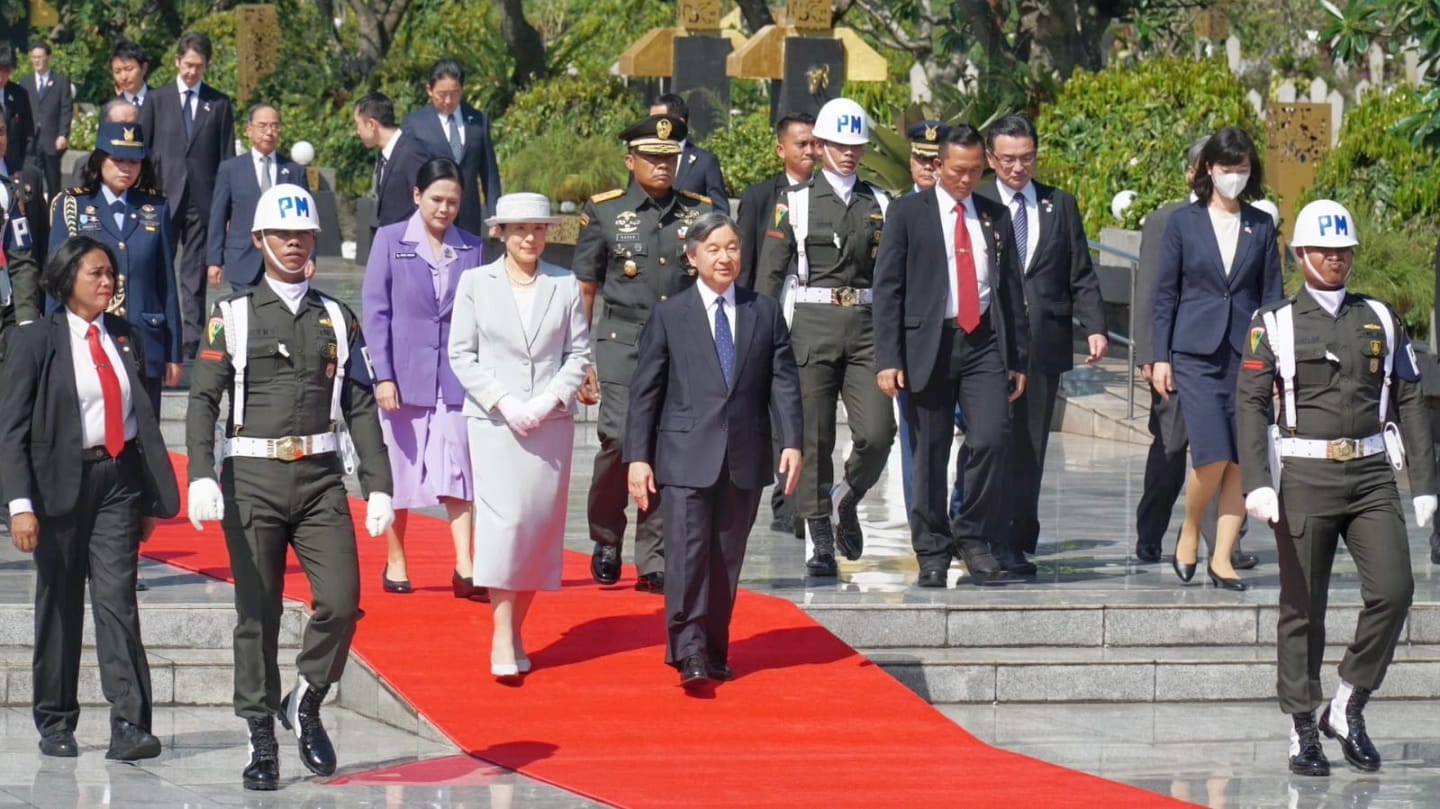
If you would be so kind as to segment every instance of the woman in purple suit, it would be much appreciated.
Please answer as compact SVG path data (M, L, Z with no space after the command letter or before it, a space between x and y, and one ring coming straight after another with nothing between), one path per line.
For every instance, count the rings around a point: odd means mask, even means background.
M443 504L447 511L456 557L452 586L456 598L484 597L472 584L471 530L472 487L463 388L452 372L447 353L453 303L458 282L465 271L482 264L482 238L453 226L462 199L463 181L457 164L449 159L434 159L421 166L413 196L419 209L407 220L379 228L371 247L363 288L363 322L395 484L394 501L396 520L388 535L388 560L381 577L386 593L411 593L404 547L407 510Z

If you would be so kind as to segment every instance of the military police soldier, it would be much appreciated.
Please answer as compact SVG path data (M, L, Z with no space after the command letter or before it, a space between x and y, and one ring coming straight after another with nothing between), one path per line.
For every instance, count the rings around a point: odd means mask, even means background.
M1292 716L1290 770L1301 775L1328 775L1329 765L1319 741L1319 732L1340 740L1345 759L1358 770L1378 771L1382 760L1367 734L1362 712L1372 692L1380 686L1401 634L1414 589L1405 527L1394 471L1407 464L1417 523L1424 527L1436 513L1434 453L1413 351L1400 321L1385 303L1346 290L1357 238L1349 211L1331 200L1308 203L1297 217L1294 242L1306 278L1303 290L1263 309L1253 318L1239 383L1238 434L1247 513L1274 526L1280 571L1277 688L1281 710ZM1339 665L1340 687L1316 723L1313 711L1324 702L1320 674L1325 646L1325 615L1330 575L1338 538L1343 535L1356 567L1364 603L1353 640ZM1278 383L1281 403L1278 417L1272 419L1272 387ZM1390 420L1398 412L1399 428Z
M278 184L261 195L254 218L252 238L265 260L265 283L222 299L213 309L194 368L187 421L190 520L199 529L202 520L221 520L234 576L238 622L234 633L235 711L248 722L252 753L242 777L245 788L267 790L278 787L278 758L272 716L296 734L303 763L314 773L330 776L337 766L333 746L320 720L320 703L344 670L358 618L359 578L355 537L343 477L358 457L359 480L368 497L366 527L371 536L382 536L393 521L391 472L365 363L358 320L348 307L310 288L305 276L319 229L317 208L309 193L296 185ZM297 660L298 682L282 702L277 648L287 547L292 545L311 585L313 610ZM217 442L220 401L230 395L228 425Z
M870 134L865 113L856 102L839 97L828 102L818 112L813 134L820 143L823 162L822 174L780 196L762 249L756 275L757 290L781 299L791 317L792 341L800 371L804 403L806 462L797 494L797 514L805 517L813 552L806 568L813 576L836 577L835 542L847 559L859 559L864 546L857 510L858 501L882 473L897 428L891 402L877 387L871 309L873 272L888 200L884 192L855 177ZM840 480L835 482L832 457L835 442L837 397L845 403L853 445Z
M598 430L601 447L596 456L588 506L590 532L595 544L591 567L595 581L612 585L619 577L628 498L626 466L621 462L629 383L636 364L639 336L652 305L693 285L695 273L685 256L683 246L688 226L713 208L709 197L672 189L687 126L677 116L652 114L619 134L629 147L625 162L634 179L627 189L617 189L594 195L585 207L572 268L581 286L587 317L592 317L597 290L605 302L602 316L592 329L600 398ZM635 590L663 593L664 572L660 507L658 494L638 513L635 560L639 575Z

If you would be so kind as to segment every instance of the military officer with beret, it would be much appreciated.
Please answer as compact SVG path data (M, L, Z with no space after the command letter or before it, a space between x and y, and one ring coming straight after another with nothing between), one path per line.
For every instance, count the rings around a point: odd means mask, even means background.
M757 290L780 299L791 321L792 341L800 371L804 405L804 465L797 494L797 515L805 518L812 552L806 568L812 576L836 577L835 545L848 560L859 559L864 546L857 508L860 499L880 478L897 428L892 404L876 385L875 348L871 310L873 272L889 200L885 193L855 176L870 135L865 111L851 99L839 98L827 102L818 113L813 133L821 145L823 172L778 198L771 229L767 231L756 274ZM838 481L833 471L837 398L845 403L853 447Z
M710 197L673 189L679 155L688 130L684 121L670 114L645 117L619 134L629 149L624 161L634 177L628 187L594 195L584 208L572 269L581 286L587 317L592 319L597 292L605 302L600 319L593 327L595 365L586 384L593 398L598 375L600 449L596 456L588 503L590 534L595 543L591 567L593 578L603 585L618 581L628 499L627 468L622 462L623 437L630 380L635 368L640 333L652 305L694 285L696 270L687 261L683 247L688 225L713 209ZM635 561L639 574L635 590L663 593L664 567L659 496L652 496L637 518Z
M355 471L367 496L366 527L371 537L382 536L393 522L391 471L363 349L359 321L348 307L310 287L306 277L319 229L318 207L305 188L279 183L260 196L252 223L252 238L266 265L262 283L221 300L212 311L193 370L186 429L189 464L189 520L199 531L202 521L221 520L234 577L237 624L234 635L235 712L249 723L250 759L241 776L246 789L271 790L278 788L278 756L273 724L275 715L296 735L303 764L316 775L331 776L337 767L334 747L320 720L320 704L344 671L360 612L358 558L344 475ZM292 545L311 586L313 608L297 658L298 682L283 700L276 648L280 624L287 551ZM225 430L217 431L221 400L228 395L230 404Z
M1362 772L1379 770L1382 761L1367 733L1362 712L1372 692L1380 686L1399 642L1414 590L1408 539L1394 472L1405 466L1408 473L1416 521L1423 528L1434 516L1437 502L1433 446L1416 361L1401 321L1387 304L1346 290L1357 241L1353 218L1341 204L1319 199L1300 211L1293 240L1306 278L1302 291L1260 309L1252 320L1237 388L1238 442L1247 513L1274 526L1280 571L1277 690L1281 710L1292 716L1290 770L1301 775L1329 775L1329 765L1319 741L1319 732L1340 740L1345 759ZM1342 535L1356 567L1363 603L1354 637L1339 665L1340 684L1334 698L1326 704L1321 685L1328 590L1337 541ZM1272 390L1278 383L1280 411L1273 415ZM1326 705L1317 726L1314 709Z

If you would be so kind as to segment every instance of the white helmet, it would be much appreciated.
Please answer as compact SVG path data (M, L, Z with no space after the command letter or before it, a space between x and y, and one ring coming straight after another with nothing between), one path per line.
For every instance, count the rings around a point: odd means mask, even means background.
M865 145L870 140L868 119L862 107L855 101L845 98L835 98L825 103L818 112L813 130L816 139L844 145Z
M1353 247L1358 244L1354 219L1344 206L1332 200L1317 200L1309 203L1298 213L1291 247L1329 247L1334 248Z
M317 205L309 192L300 186L286 183L274 185L262 194L257 204L252 225L252 233L267 230L300 230L321 231Z

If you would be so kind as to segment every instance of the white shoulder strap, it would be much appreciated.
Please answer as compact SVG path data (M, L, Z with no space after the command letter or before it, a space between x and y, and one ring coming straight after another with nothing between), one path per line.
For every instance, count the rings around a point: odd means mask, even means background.
M234 372L231 399L231 408L235 430L237 434L244 423L245 413L245 374L248 357L248 317L250 309L250 300L247 296L219 302L224 329L227 351L230 355Z
M808 285L809 269L806 247L806 238L808 234L808 217L809 185L791 189L787 192L788 200L788 214L797 245L797 273L800 286Z
M1379 401L1379 420L1382 425L1387 421L1389 398L1392 382L1392 375L1396 342L1394 331L1393 319L1387 306L1379 300L1366 298L1365 301L1379 319L1385 334L1386 344L1384 363L1384 375L1382 388Z
M342 422L341 399L349 352L348 325L343 309L338 301L322 294L322 299L336 336L336 371L332 388L330 417L332 422L338 425Z
M1294 347L1293 304L1288 303L1263 315L1263 319L1282 382L1283 408L1287 428L1293 433L1297 426L1296 422L1294 381L1296 369L1296 357Z
M888 206L890 202L890 197L885 191L871 184L869 184L874 194L881 211L882 216L888 215Z

